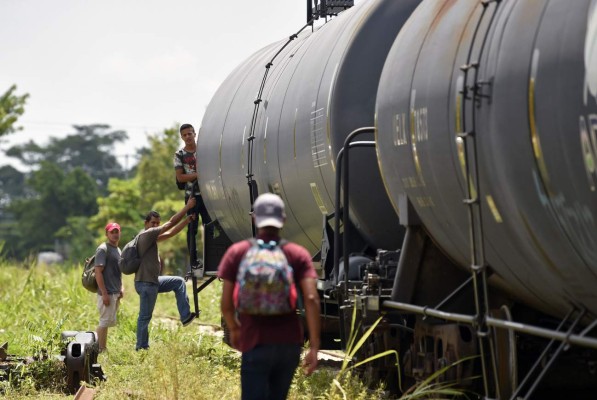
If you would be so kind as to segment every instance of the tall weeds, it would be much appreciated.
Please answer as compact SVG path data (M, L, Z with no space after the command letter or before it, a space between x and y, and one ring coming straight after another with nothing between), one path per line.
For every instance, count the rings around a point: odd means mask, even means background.
M98 361L109 379L98 384L95 400L122 399L166 400L240 399L240 354L222 343L222 334L216 327L220 322L219 304L221 285L217 280L199 295L201 312L200 320L185 328L180 325L174 295L170 294L159 294L150 329L150 351L134 351L139 300L134 288L132 276L124 276L125 294L120 307L117 326L108 330L108 352L100 354ZM0 382L0 397L15 399L72 399L72 395L66 393L64 364L55 357L60 354L63 345L60 340L61 331L84 331L95 330L98 320L95 295L86 291L80 284L81 266L40 267L35 265L27 268L8 265L0 259L0 343L9 342L8 354L23 357L35 357L37 361L20 367L18 373ZM369 389L359 378L354 369L381 357L394 356L398 365L398 354L396 350L388 350L358 362L353 361L358 352L378 325L378 319L362 336L353 316L349 346L339 371L323 367L307 378L298 368L289 395L289 400L324 399L379 399L388 397L383 388ZM422 389L417 392L414 388L407 399L421 398ZM430 382L429 390L439 389Z

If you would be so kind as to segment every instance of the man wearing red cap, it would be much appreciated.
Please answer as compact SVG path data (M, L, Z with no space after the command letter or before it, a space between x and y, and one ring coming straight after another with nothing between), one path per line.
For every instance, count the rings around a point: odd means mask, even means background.
M96 281L98 285L97 300L97 307L100 314L99 324L96 330L98 335L99 349L100 352L105 351L107 346L107 340L108 328L116 325L116 316L120 301L123 296L123 289L121 276L121 272L118 265L121 251L118 246L120 238L121 229L118 223L110 222L105 227L105 233L107 241L103 243L97 248L95 256L95 269Z

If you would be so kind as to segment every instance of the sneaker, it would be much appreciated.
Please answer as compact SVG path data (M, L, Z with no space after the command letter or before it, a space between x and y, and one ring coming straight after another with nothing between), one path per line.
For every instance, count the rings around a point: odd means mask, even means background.
M189 316L184 320L182 321L182 325L185 326L189 325L196 317L196 314L193 312L191 312Z
M204 267L201 261L198 260L196 266L192 266L191 269L193 276L198 279L202 279L204 275Z

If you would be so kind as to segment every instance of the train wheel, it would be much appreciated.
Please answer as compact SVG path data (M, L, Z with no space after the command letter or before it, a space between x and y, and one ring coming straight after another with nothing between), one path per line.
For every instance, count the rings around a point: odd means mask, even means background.
M387 355L384 357L376 359L363 365L363 375L364 379L367 384L383 383L388 391L392 393L399 393L399 379L398 374L401 373L395 355ZM395 333L393 334L390 324L383 320L371 335L363 346L361 354L360 361L367 359L388 350L392 350L399 351L399 338ZM363 326L361 330L361 334L365 333L369 326Z
M517 346L515 333L511 330L492 328L493 342L495 350L497 369L497 375L498 381L496 390L498 398L510 398L518 384L518 373ZM510 309L504 305L499 309L490 312L492 317L510 321L512 320Z

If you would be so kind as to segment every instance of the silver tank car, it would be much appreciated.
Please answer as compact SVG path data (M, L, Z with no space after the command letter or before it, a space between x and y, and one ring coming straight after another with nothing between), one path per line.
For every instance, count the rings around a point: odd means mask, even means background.
M199 133L197 155L201 189L209 213L225 234L204 240L204 263L212 278L223 251L231 242L252 236L250 181L254 182L258 191L279 193L286 203L287 221L282 236L305 246L324 269L317 284L322 303L322 343L346 347L354 326L371 335L355 355L356 360L375 359L364 366L367 378L384 381L392 391L403 391L396 379L396 362L372 356L391 349L400 354L398 373L407 383L421 382L451 365L444 378L491 398L530 398L542 382L539 398L556 397L554 388L573 398L593 398L597 385L597 128L597 0L365 0L314 31L301 32L294 40L277 42L258 51L231 73L208 105ZM349 223L333 233L329 221L335 210L337 158L350 131L373 126L372 134L357 139L374 141L374 148L356 147L350 150Z
M477 1L424 1L400 33L390 52L381 77L377 101L377 146L381 170L393 204L404 194L410 199L428 233L445 252L462 267L471 265L469 222L464 201L470 184L470 196L480 198L485 262L497 273L491 280L515 297L552 315L564 315L574 306L597 315L597 207L596 142L597 120L596 94L597 56L596 37L597 15L594 1L510 1L483 6ZM465 151L475 159L479 170L466 168Z
M419 1L409 0L397 2L367 1L337 17L314 32L303 32L276 57L269 71L254 126L253 179L257 182L259 192L273 192L281 195L286 203L287 221L284 230L284 236L305 246L315 255L321 243L322 217L334 212L335 169L336 156L345 138L353 129L373 125L375 101L380 73L388 51L401 27ZM248 141L255 102L265 71L265 67L286 42L282 41L258 51L236 69L221 86L208 106L199 132L197 157L200 163L201 189L211 216L216 218L232 241L251 236L250 199L247 181ZM399 248L404 232L389 201L381 180L374 149L356 149L351 157L351 181L351 214L353 223L368 242L378 247Z

